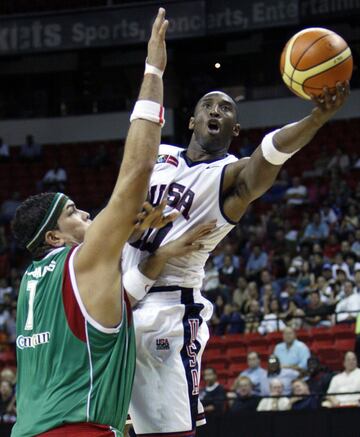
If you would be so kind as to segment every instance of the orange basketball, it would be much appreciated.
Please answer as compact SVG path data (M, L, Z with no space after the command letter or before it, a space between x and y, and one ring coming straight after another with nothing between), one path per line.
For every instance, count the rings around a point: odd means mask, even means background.
M290 90L300 97L306 99L311 99L311 95L318 95L322 94L323 87L327 86L331 92L335 92L336 83L348 80L351 78L353 67L353 61L351 51L345 40L334 32L324 28L309 28L301 31L294 35L288 42L284 48L281 57L280 64L280 68L283 80Z

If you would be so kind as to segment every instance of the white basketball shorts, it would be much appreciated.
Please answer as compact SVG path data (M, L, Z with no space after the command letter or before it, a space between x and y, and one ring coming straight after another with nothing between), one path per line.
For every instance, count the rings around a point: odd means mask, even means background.
M154 437L158 436L165 437L169 434L173 437L190 437L195 435L195 427L205 423L205 417L203 408L199 398L199 385L201 366L201 357L209 337L209 331L206 322L211 318L213 307L211 303L201 295L199 290L171 286L169 287L153 287L144 299L134 311L134 322L136 337L137 357L135 377L130 408L130 414L136 435L140 436Z

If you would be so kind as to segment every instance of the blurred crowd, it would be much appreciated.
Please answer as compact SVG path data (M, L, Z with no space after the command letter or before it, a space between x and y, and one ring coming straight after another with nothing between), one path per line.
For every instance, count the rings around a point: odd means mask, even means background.
M215 334L258 332L264 334L290 326L296 329L330 325L341 322L353 322L360 309L360 225L359 214L360 200L359 159L355 156L351 158L339 148L333 157L323 156L314 162L313 169L305 172L302 177L296 176L290 179L285 168L281 173L273 188L259 201L249 208L239 224L214 252L207 262L203 287L203 294L214 303L214 314L211 322Z
M16 399L15 395L16 381L16 370L10 367L6 367L1 370L0 375L0 418L3 423L14 423L16 419Z

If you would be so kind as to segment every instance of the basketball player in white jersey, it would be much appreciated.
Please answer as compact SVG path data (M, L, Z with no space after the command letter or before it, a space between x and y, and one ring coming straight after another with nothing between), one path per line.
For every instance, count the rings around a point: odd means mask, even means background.
M212 315L212 304L199 294L204 274L204 266L209 254L234 226L239 222L248 205L271 187L285 161L309 142L320 128L342 107L349 93L349 83L338 83L334 97L326 88L321 98L313 99L316 106L306 118L268 134L250 157L239 160L228 152L232 139L239 135L240 129L237 119L237 105L228 95L217 91L209 93L202 97L195 107L194 115L190 120L189 129L194 132L187 150L164 144L160 146L158 159L151 179L148 199L153 206L159 205L165 195L167 199L166 213L178 211L179 217L162 228L145 231L138 240L131 243L125 249L123 266L127 279L137 291L132 296L138 302L134 312L137 342L137 366L130 410L136 436L186 437L195 436L195 427L205 422L202 406L198 400L201 357L209 335L206 323ZM176 238L195 225L216 219L216 228L202 240L202 249L184 257L169 259L160 275L141 275L136 265L160 246Z

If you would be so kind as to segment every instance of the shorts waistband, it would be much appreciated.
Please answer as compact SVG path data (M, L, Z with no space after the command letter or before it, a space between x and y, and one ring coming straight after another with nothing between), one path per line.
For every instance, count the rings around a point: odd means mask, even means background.
M150 289L148 293L160 292L164 292L179 291L189 293L194 291L194 288L183 287L179 286L155 286Z

